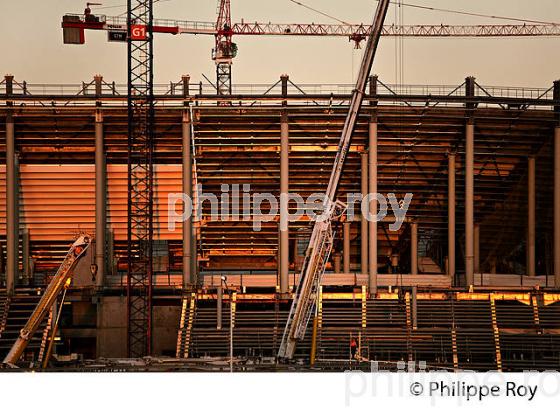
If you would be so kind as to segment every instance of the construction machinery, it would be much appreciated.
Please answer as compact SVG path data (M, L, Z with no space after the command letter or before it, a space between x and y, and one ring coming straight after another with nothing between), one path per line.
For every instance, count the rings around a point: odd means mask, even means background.
M68 286L72 278L74 270L79 259L85 254L87 249L90 245L91 241L89 235L80 235L77 240L73 243L56 273L24 327L21 329L20 334L3 361L3 364L9 367L16 367L17 363L23 354L30 340L47 314L51 309L60 293Z
M215 86L217 95L232 95L232 69L233 59L237 56L238 46L233 40L234 36L332 37L343 37L354 43L356 48L360 48L361 43L367 39L372 30L372 26L361 24L287 23L239 22L232 22L231 13L231 0L218 0L217 15L217 22L190 21L171 19L153 19L152 29L153 33L211 35L215 37L215 45L212 51L212 58L216 65L216 81ZM382 36L422 38L446 38L450 37L471 38L506 37L560 37L560 25L541 24L505 24L453 25L443 24L398 25L394 24L382 27ZM108 16L100 14L93 15L90 11L87 15L69 14L63 16L62 25L65 44L85 44L85 30L99 30L108 32L108 41L117 42L127 42L127 18L123 16Z
M286 324L278 354L279 359L292 359L298 341L304 338L308 323L312 313L323 274L332 249L334 234L331 223L342 216L346 209L345 205L335 199L345 160L348 152L366 87L367 79L371 70L390 1L386 0L381 0L378 5L361 65L355 89L353 91L348 113L345 121L326 193L322 205L322 212L315 222L304 260L299 280Z

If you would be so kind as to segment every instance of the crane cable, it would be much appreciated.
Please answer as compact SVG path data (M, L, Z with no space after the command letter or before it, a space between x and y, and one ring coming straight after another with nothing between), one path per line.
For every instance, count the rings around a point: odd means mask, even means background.
M540 24L551 25L559 25L560 23L556 22L550 22L538 20L519 18L485 14L458 10L446 9L439 8L408 3L400 3L400 5L408 7L426 10L433 11L443 12L452 14L456 14L469 16L489 18L495 19L515 21L519 22ZM390 4L396 4L395 1L391 1ZM378 2L380 1L376 0Z
M560 23L556 22L551 22L532 19L528 19L495 15L472 12L464 11L460 10L446 9L409 3L403 3L402 0L394 0L389 3L398 6L403 6L425 10L443 12L452 14L456 14L470 16L513 21L527 23L550 25L559 25ZM293 0L288 0L288 1L317 13L346 25L352 25L336 17L314 8L299 1ZM375 0L378 2L381 0Z

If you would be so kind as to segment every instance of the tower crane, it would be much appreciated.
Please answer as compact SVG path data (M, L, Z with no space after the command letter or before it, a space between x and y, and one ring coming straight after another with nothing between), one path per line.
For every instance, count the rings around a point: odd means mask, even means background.
M113 41L121 41L127 43L127 108L128 122L127 161L128 169L127 224L127 338L127 351L129 357L141 357L150 354L151 346L153 247L153 218L154 184L153 179L154 127L153 56L153 36L154 30L153 7L154 0L127 0L127 15L121 19ZM115 30L112 24L107 25L106 17L92 14L89 2L84 15L68 15L63 17L64 37L64 44L84 44L84 28Z
M325 268L332 249L334 233L332 227L332 222L342 216L346 209L345 205L336 199L336 195L345 160L348 152L365 91L368 76L371 70L387 12L390 0L381 0L377 7L359 72L356 86L353 91L348 113L343 128L329 182L322 205L322 212L315 222L309 243L306 251L298 285L296 289L284 331L278 354L279 359L289 359L293 358L297 342L304 338L307 326L315 304L318 291Z
M342 37L347 38L358 48L371 32L372 26L361 24L308 24L294 23L288 24L253 22L231 22L231 0L218 0L217 19L216 23L170 19L153 19L153 33L204 35L211 35L215 37L215 45L212 51L212 58L216 64L216 88L218 96L231 94L232 62L237 55L238 47L233 41L234 36ZM548 24L469 25L393 25L382 27L382 36L391 36L430 38L446 38L450 37L471 38L510 37L553 37L560 36L560 25ZM85 43L85 30L107 30L110 41L126 41L127 21L125 17L114 17L103 15L90 16L86 19L84 15L68 14L63 17L62 26L64 33L65 43L81 44Z

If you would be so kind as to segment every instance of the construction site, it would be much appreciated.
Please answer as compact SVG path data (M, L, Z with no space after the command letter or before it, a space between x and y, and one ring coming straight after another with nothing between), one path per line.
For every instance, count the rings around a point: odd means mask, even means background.
M450 38L560 37L560 25L520 22L501 25L386 25L389 0L372 1L368 25L251 23L232 21L230 0L219 0L216 22L166 20L153 17L154 0L129 0L125 15L114 17L97 12L93 3L76 13L62 15L57 28L65 47L88 47L88 34L101 31L128 51L127 83L118 83L100 73L77 84L34 84L12 72L0 79L0 352L2 371L339 371L370 368L373 361L382 369L396 370L402 364L434 370L516 371L560 369L560 80L542 84L541 88L487 85L467 72L457 73L464 82L445 86L394 84L371 71L378 43L396 37ZM306 84L294 82L289 74L271 74L269 84L236 84L232 71L239 37L248 36L338 36L364 49L355 84ZM154 81L153 69L158 66L153 38L170 34L209 36L215 38L213 79L186 74L162 84ZM315 219L303 210L316 209Z

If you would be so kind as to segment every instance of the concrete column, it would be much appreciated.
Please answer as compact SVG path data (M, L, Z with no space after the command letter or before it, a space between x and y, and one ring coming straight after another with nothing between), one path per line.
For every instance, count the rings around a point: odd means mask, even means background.
M448 249L447 274L453 279L455 277L456 261L456 257L455 253L456 247L456 200L455 177L456 168L455 153L450 153L448 157Z
M98 110L95 116L95 211L95 232L96 236L95 253L95 263L97 266L97 271L96 286L103 287L106 268L107 264L106 259L106 234L107 224L106 201L107 186L106 185L106 161L104 149L104 138L103 119L102 112Z
M529 157L528 162L528 217L527 244L527 275L532 276L536 276L536 261L535 256L536 246L535 248L536 230L535 224L536 218L536 185L535 187L536 176L535 157Z
M360 250L361 264L361 275L367 275L368 271L368 223L366 218L361 214L360 224L361 246ZM368 191L368 156L367 152L361 153L361 194L363 199L367 195Z
M17 200L16 175L17 171L16 167L15 148L14 122L12 114L8 112L6 120L6 220L7 255L6 278L6 288L8 293L13 293L15 285L15 279L18 274L18 241L17 210Z
M192 163L192 149L191 120L189 110L184 110L182 120L182 182L184 194L193 200L192 177L193 172ZM183 227L182 240L183 244L182 251L183 255L182 262L183 288L196 285L196 271L193 267L193 234L192 215L183 221ZM195 207L193 203L193 212ZM196 262L196 254L194 258Z
M418 226L415 222L411 224L411 275L418 275Z
M351 272L350 263L350 234L351 222L347 221L343 223L343 273L347 274Z
M465 251L465 261L466 285L470 286L474 284L474 239L473 235L474 225L474 142L474 125L471 119L466 125L465 164Z
M478 223L474 225L473 239L474 243L473 248L473 271L476 273L480 273L480 226Z
M284 293L288 292L289 282L289 240L288 217L288 204L289 182L289 127L287 115L283 113L281 119L280 170L280 242L279 246L280 250L280 292Z
M560 288L560 126L555 128L554 161L554 236L554 264L555 286Z
M377 222L374 218L377 212L377 202L372 199L369 203L369 213L372 220L368 222L368 253L369 291L372 295L377 293ZM375 195L377 191L377 117L371 117L369 125L369 149L368 162L369 194Z

